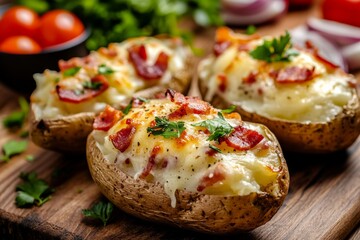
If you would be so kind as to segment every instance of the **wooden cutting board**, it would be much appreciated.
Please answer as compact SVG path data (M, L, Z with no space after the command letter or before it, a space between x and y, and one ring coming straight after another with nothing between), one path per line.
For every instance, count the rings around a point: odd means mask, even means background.
M190 231L139 220L118 210L115 211L109 224L105 227L95 221L86 219L81 215L81 210L87 208L102 199L99 190L92 180L87 168L85 156L70 156L44 150L30 144L26 152L13 158L7 163L0 163L0 239L205 239L337 239L360 239L360 138L356 143L346 151L328 155L297 155L285 154L289 167L291 178L290 192L284 204L272 220L263 226L251 232L228 236L210 236ZM40 207L34 207L27 209L20 209L15 206L15 186L20 183L19 173L36 171L40 177L50 183L56 190L51 200ZM288 14L288 16L275 24L260 27L260 33L269 34L276 33L295 26L305 21L306 17L317 14L317 6L309 10ZM0 122L9 113L17 108L18 95L0 84ZM198 42L202 46L211 46L214 30L198 33ZM15 139L18 135L0 126L0 146L10 139ZM32 154L36 157L34 162L29 162L24 159L28 154ZM196 94L196 89L191 92Z

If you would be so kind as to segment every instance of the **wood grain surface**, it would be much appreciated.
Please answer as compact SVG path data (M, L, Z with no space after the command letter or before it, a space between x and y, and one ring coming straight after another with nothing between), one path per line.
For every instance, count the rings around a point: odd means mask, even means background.
M332 239L360 239L360 138L356 143L346 151L328 155L296 155L284 153L289 166L291 178L290 190L284 204L272 220L263 226L251 232L234 235L222 236L211 236L176 228L143 221L116 210L109 224L105 227L95 221L83 218L81 210L87 208L102 199L99 190L92 180L87 168L85 156L66 155L44 150L30 144L26 152L13 158L7 163L0 163L0 239L205 239ZM15 186L20 183L19 173L29 171L36 171L39 176L51 184L56 190L50 201L39 207L24 209L15 207ZM267 34L274 34L302 23L309 15L318 15L317 4L312 9L291 13L276 23L260 27L260 33ZM0 122L9 113L17 108L17 102L18 94L0 84ZM197 43L205 48L211 46L214 30L197 32L198 36ZM10 132L1 125L0 130L0 146L10 139L16 139L19 134ZM28 154L32 154L36 157L34 162L29 162L24 159ZM191 94L197 94L196 89L192 89Z

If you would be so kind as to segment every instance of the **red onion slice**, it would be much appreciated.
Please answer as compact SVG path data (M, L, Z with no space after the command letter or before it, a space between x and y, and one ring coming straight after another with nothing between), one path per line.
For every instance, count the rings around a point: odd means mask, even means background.
M315 18L310 18L307 22L308 29L314 31L320 34L326 38L340 45L345 45L354 43L360 41L360 28L358 27L353 26L333 21Z
M305 47L305 43L307 40L311 41L314 45L319 51L319 55L336 65L343 69L345 71L349 71L345 60L341 53L339 48L333 43L325 38L321 35L315 32L309 31L306 26L300 26L290 31L292 37L292 41L294 45L299 45L297 46Z
M268 6L261 11L250 15L236 14L232 12L226 10L222 11L222 17L227 24L239 25L243 25L258 24L263 23L267 21L272 20L279 16L286 11L287 7L286 1L282 0L272 0L274 1L269 1Z
M222 0L221 2L222 6L225 11L234 13L236 14L249 15L260 12L267 8L270 2L271 1L265 0Z
M349 69L352 70L360 69L360 42L358 42L351 45L343 47L341 50L341 52L346 60L349 66Z

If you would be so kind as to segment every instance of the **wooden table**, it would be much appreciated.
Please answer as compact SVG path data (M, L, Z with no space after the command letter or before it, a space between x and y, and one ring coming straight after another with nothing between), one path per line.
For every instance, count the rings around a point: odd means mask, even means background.
M0 238L13 239L201 239L205 238L212 239L347 239L360 239L360 138L356 143L346 151L328 155L296 155L286 154L291 176L291 184L289 194L280 210L271 221L255 230L248 233L229 236L206 236L198 233L143 221L116 210L113 218L108 226L104 227L96 222L83 218L81 210L89 207L102 198L98 188L92 181L86 165L86 160L84 156L68 156L41 149L31 144L26 152L13 158L10 163L0 163ZM20 209L15 206L15 187L20 182L19 173L30 171L35 171L54 186L56 190L51 200L40 207L35 207L28 209ZM299 12L292 12L278 22L260 27L259 32L265 34L275 34L303 23L308 16L318 14L316 5L311 9ZM17 108L17 101L18 95L0 84L0 121L10 112ZM214 30L201 31L197 40L203 46L211 46ZM17 138L17 135L0 126L0 146L10 139ZM30 163L24 159L27 154L33 154L36 160Z

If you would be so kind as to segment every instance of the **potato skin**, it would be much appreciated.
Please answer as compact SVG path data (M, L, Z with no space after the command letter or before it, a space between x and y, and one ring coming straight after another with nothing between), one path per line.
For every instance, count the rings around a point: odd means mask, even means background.
M329 122L306 123L302 123L294 121L290 121L274 118L265 117L258 114L246 111L240 106L235 104L236 106L236 111L239 112L243 120L262 124L268 127L275 135L280 143L283 150L286 151L306 153L329 153L345 149L354 143L360 133L360 101L355 89L351 100L336 117ZM226 108L234 104L227 101L216 93L210 103L216 107L221 108ZM207 87L203 85L203 81L199 81L199 88L202 96L206 95Z
M33 110L30 119L30 137L35 144L43 148L60 152L77 153L85 153L87 135L88 136L93 129L92 127L96 114L92 112L84 112L67 116L62 116L52 119L42 119L36 120ZM175 72L170 83L162 86L153 86L136 92L133 97L153 98L156 94L165 92L168 87L185 94L189 89L193 74L195 58L193 56L189 56L186 60L186 67L182 70ZM118 106L125 106L130 102L131 96L123 102L118 103ZM32 106L35 103L31 103Z
M281 159L281 169L277 180L278 190L278 197L265 192L260 194L254 193L244 196L232 196L208 195L188 192L180 190L176 190L176 208L171 207L171 201L169 196L165 192L163 186L159 183L150 183L140 179L135 179L125 174L114 164L110 164L105 160L92 135L90 133L87 143L87 159L91 175L96 184L100 187L101 192L112 202L119 208L128 213L143 219L160 222L184 228L207 233L222 234L253 230L252 229L264 224L271 219L281 206L287 194L289 186L289 175L287 166L279 146L277 148L278 154ZM276 138L269 132L270 137L276 142ZM271 185L265 190L270 191Z

